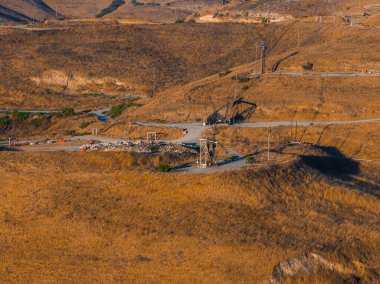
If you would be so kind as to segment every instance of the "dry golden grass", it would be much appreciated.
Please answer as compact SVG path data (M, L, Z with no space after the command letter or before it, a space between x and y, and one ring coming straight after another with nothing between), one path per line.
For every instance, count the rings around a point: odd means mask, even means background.
M380 147L379 143L380 139L380 123L356 124L341 125L298 127L296 132L295 121L293 128L289 127L278 127L269 129L261 128L241 128L223 127L218 130L216 136L217 140L226 147L234 149L245 154L255 152L256 148L267 144L268 132L270 132L271 142L275 148L282 144L291 141L298 141L326 146L337 147L345 156L365 159L380 162Z
M235 96L243 96L247 99L258 104L257 111L251 121L274 120L312 120L316 121L378 117L380 113L378 91L380 87L378 77L322 77L312 76L308 77L268 76L251 80L246 83L237 83L233 78L236 74L240 77L256 71L256 61L230 69L232 73L227 76L214 75L182 86L178 86L164 91L151 100L147 100L145 106L135 112L133 116L148 116L151 120L182 121L193 121L197 118L204 119L214 111L210 101L210 97L217 109ZM300 32L301 44L301 49L300 53L282 62L278 68L278 72L303 72L303 66L309 61L314 64L313 71L330 72L343 72L347 71L366 72L370 70L380 70L378 62L379 54L376 47L379 43L379 30L365 30L358 28L334 27L312 23L296 23L284 34L281 41L271 49L267 65L268 71L275 62L297 50L297 33ZM284 31L285 27L274 32L279 37ZM313 36L309 37L310 32Z
M205 77L235 65L249 62L255 49L254 44L264 32L264 27L229 24L223 25L123 25L111 22L97 23L77 23L73 22L62 30L39 32L30 32L18 30L8 30L2 35L1 48L2 52L0 70L2 77L0 84L0 100L3 108L60 108L64 106L72 106L83 109L90 108L105 108L115 103L115 100L99 97L91 98L82 95L91 93L124 94L148 93L157 87L156 92L162 89ZM276 28L272 27L265 31L269 34ZM13 48L16 41L19 49ZM71 78L67 87L65 92L68 78Z
M310 252L347 262L359 260L367 267L379 270L380 240L379 216L380 212L379 199L370 193L362 191L359 187L348 189L343 178L332 179L306 165L297 158L285 164L234 172L198 176L182 174L158 174L146 171L147 160L120 153L84 153L78 154L56 153L2 153L0 171L2 184L0 193L2 197L0 237L2 260L0 282L74 282L78 283L99 282L220 282L260 282L270 278L273 266L282 260ZM132 168L139 169L143 172L130 172ZM361 276L366 274L356 271Z
M183 130L178 128L166 127L156 127L131 125L128 123L119 123L102 133L108 136L126 137L129 138L143 140L147 140L147 132L157 132L157 140L174 140L179 138L183 136ZM152 135L149 139L153 139Z

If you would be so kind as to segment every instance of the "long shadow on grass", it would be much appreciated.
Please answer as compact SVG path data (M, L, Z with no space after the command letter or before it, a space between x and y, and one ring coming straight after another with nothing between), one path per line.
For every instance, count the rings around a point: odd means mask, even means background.
M0 146L0 152L5 152L5 151L9 152L13 152L20 151L20 150L15 148L9 147Z
M346 156L335 147L325 146L318 146L324 155L301 155L301 158L305 164L315 169L332 180L346 187L362 191L380 198L380 185L375 181L371 183L359 180L354 176L358 176L361 172L359 162Z

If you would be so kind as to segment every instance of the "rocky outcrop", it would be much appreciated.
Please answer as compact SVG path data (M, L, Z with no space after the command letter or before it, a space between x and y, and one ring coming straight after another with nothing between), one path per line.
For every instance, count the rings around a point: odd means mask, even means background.
M372 280L365 282L357 275L355 270L339 263L333 262L326 259L319 255L313 253L309 253L304 255L286 260L278 264L274 267L271 279L266 283L277 284L282 283L288 279L295 279L310 276L317 275L322 272L329 272L341 276L342 280L350 282L347 283L378 283L379 277L369 270L368 274ZM365 271L368 270L360 263L361 268Z

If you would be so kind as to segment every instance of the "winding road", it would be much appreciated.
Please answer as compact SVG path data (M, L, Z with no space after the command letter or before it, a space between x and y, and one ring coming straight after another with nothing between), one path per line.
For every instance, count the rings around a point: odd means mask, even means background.
M172 127L184 129L188 129L188 133L183 137L172 142L176 143L180 143L199 144L199 140L201 137L204 131L208 129L209 127L199 123L154 123L138 122L135 124L143 126L164 127ZM268 128L295 125L296 122L286 121L279 121L275 122L266 122L244 123L236 124L227 127L246 128ZM311 122L297 121L297 126L304 126L333 125L348 124L365 123L369 123L380 122L380 118L375 118L373 119L354 120L342 121ZM221 124L218 126L227 126L227 124Z
M211 127L198 123L157 123L137 122L136 125L159 127L172 127L184 129L187 129L187 134L183 137L179 139L167 142L186 144L194 144L198 145L204 131ZM227 149L226 152L234 156L234 160L221 162L216 166L205 169L199 169L196 164L189 165L185 165L176 169L181 172L196 174L207 173L230 170L235 170L246 166L245 160L245 156ZM335 125L348 124L375 123L380 122L380 118L375 118L373 119L354 120L342 121L314 122L306 122L298 121L296 125L301 126ZM20 151L78 151L81 149L80 145L67 145L63 144L59 145L51 145L47 144L40 147L32 149L28 147L21 147ZM245 123L237 124L227 127L244 128L268 128L284 126L291 126L295 122L283 121L278 121L276 122L267 122ZM66 140L72 142L79 141L97 141L111 143L122 141L124 139L117 139L106 137L86 135L87 136L75 136ZM6 147L9 142L1 142L0 146L5 147L4 150L10 149ZM32 141L17 141L21 144L27 143ZM228 125L220 125L224 127Z
M307 76L328 77L380 77L380 71L371 71L367 72L278 72L268 73L264 74L252 73L246 77L253 78L259 76Z

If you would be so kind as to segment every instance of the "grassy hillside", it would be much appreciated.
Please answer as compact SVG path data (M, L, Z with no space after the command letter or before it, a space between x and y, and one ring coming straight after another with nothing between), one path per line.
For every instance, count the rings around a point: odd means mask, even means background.
M112 0L99 0L95 1L91 0L78 0L74 1L70 0L44 0L44 2L53 7L59 11L59 13L63 15L68 18L93 18L112 3Z
M280 261L312 252L338 263L350 271L352 275L343 275L341 280L325 283L341 283L354 275L365 280L375 280L379 265L380 232L379 227L379 199L370 193L363 193L366 183L347 189L348 175L343 173L334 177L327 176L318 169L306 164L303 158L289 158L287 163L237 172L202 176L202 178L180 174L157 174L145 172L127 172L120 165L134 161L117 153L85 154L31 154L10 153L1 155L2 196L0 240L3 263L0 275L2 283L20 280L34 282L58 282L62 280L83 283L100 281L109 283L120 282L146 282L152 281L175 282L192 281L240 282L249 281L259 283L270 278L274 267Z
M138 25L127 26L112 24L88 24L71 26L62 30L38 32L14 31L4 32L0 45L3 51L1 60L1 72L4 76L0 87L5 95L0 97L4 107L15 105L24 107L49 105L53 107L67 103L75 103L84 107L88 106L87 100L80 95L76 100L68 94L103 93L152 93L178 84L182 84L208 76L233 66L251 61L255 50L255 43L262 37L266 37L274 31L275 27L268 27L230 24L220 25ZM15 41L22 52L14 50ZM65 96L58 95L65 90Z
M248 100L257 103L259 107L252 120L280 120L285 119L318 120L357 119L368 117L378 117L380 113L378 91L380 87L378 77L336 77L300 76L267 76L254 78L246 82L236 81L234 77L242 78L260 69L260 61L254 61L248 64L231 68L226 76L217 75L206 78L184 85L165 90L154 98L146 102L145 106L133 113L134 117L140 114L146 118L148 114L154 114L151 119L178 121L193 121L198 118L206 118L213 110L210 98L216 107L226 104L227 100L237 96L243 96ZM380 70L379 55L375 46L379 44L379 32L375 29L347 28L343 26L334 27L312 23L300 23L282 29L288 31L284 33L279 29L274 32L279 41L272 38L267 42L271 47L267 62L267 72L271 72L272 66L281 59L285 58L278 67L277 72L304 72L303 67L310 61L313 65L313 71L328 72L366 72L370 70ZM300 51L297 46L297 34L300 34ZM288 57L297 50L298 54ZM255 52L251 53L254 60ZM160 108L156 109L159 104Z

